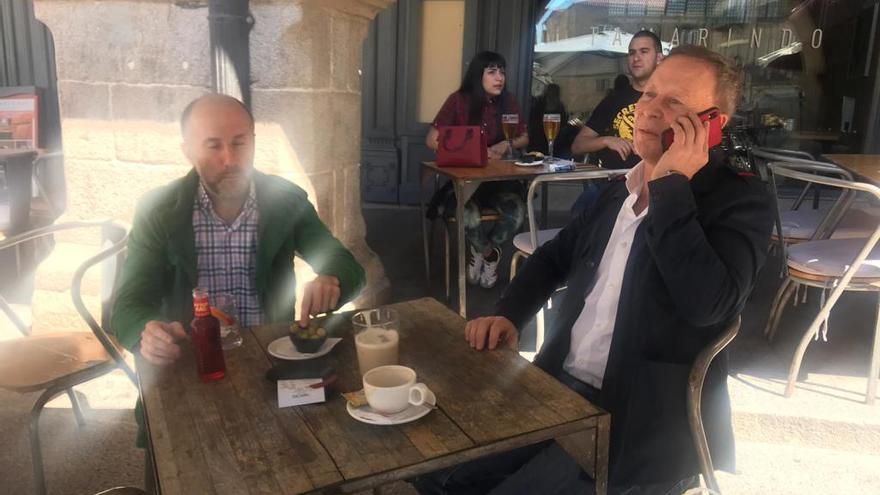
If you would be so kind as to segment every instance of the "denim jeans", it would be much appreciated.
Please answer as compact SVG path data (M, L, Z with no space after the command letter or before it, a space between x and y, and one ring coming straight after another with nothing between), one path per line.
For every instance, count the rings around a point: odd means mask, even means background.
M490 194L480 194L479 190L470 200L466 202L463 216L466 238L474 248L481 253L509 242L519 230L524 220L525 212L525 205L522 197L515 192L503 191L494 191ZM497 211L500 218L495 222L484 224L480 222L480 213L482 208L490 208ZM455 210L455 197L452 193L447 200L445 211L453 214Z

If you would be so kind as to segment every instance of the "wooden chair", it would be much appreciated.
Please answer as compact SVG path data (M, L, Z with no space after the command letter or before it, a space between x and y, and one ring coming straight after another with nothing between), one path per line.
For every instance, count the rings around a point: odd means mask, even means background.
M120 347L103 331L109 321L109 310L112 305L112 296L127 237L126 228L110 222L68 222L35 230L11 237L0 243L0 249L12 248L24 242L71 230L101 227L104 244L99 253L85 261L76 271L71 284L71 293L74 305L92 332L58 332L36 335L26 332L23 338L0 342L0 387L20 393L42 391L31 410L29 424L35 492L39 494L46 493L39 433L39 419L44 406L51 399L62 393L68 393L78 425L83 426L85 422L80 405L73 387L115 370L121 368L136 386L138 378L125 361ZM82 279L88 269L100 262L104 263L101 325L93 318L83 302L81 294Z
M542 201L546 201L547 195L546 185L553 183L606 179L626 174L630 169L613 170L609 169L595 169L557 174L546 174L534 178L528 190L527 197L527 215L529 230L516 235L513 240L515 250L511 260L510 275L510 281L515 277L519 263L530 256L537 248L555 237L561 229L540 229L536 220L534 200L538 186L543 188ZM520 352L526 359L533 359L542 346L545 332L543 306L536 315L536 348L534 353L528 352ZM542 211L546 212L547 208L545 203Z
M703 386L707 372L714 358L737 336L741 323L741 317L737 316L733 323L720 335L716 339L700 352L691 368L689 376L687 393L688 409L688 419L703 477L705 483L713 495L720 495L720 489L714 474L714 469L702 419L701 403Z
M818 287L822 292L819 312L805 332L796 350L790 367L785 396L790 397L794 390L803 357L810 342L823 328L827 333L827 321L830 313L843 291L874 291L880 295L880 262L880 249L875 249L880 235L880 221L876 221L873 230L867 238L855 239L819 239L792 245L787 248L786 260L787 276L774 302L765 333L772 339L781 317L782 309L796 286ZM770 169L773 176L777 175L803 181L854 191L866 192L880 200L880 188L870 184L842 180L803 172L787 166L771 164ZM878 313L873 342L866 395L866 403L871 405L875 402L877 382L880 371L880 300L878 300Z

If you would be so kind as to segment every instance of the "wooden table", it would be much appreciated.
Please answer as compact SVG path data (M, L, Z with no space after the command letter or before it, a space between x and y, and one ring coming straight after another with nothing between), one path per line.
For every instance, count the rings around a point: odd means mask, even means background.
M168 368L157 368L142 360L137 361L147 426L160 494L221 493L350 493L370 489L487 455L555 438L596 479L600 494L606 491L610 416L510 350L479 353L469 348L463 337L464 320L436 300L426 298L390 306L399 312L401 321L400 362L415 369L420 379L436 393L439 408L416 422L398 426L374 426L358 422L348 415L344 398L332 395L326 403L278 409L275 385L263 377L274 361L266 352L266 345L287 332L286 326L264 326L243 332L243 346L227 353L227 376L219 382L204 384L198 381L192 349L185 349L183 358ZM343 391L359 390L362 386L351 331L350 312L331 317L325 325L331 333L344 339L325 359L339 374L338 388Z
M422 162L420 182L420 201L422 217L422 230L426 272L426 277L430 283L429 241L424 190L426 180L432 173L435 177L444 176L450 179L454 188L456 199L455 219L457 232L456 241L458 281L459 313L462 317L467 318L466 307L466 270L465 231L463 219L464 205L473 195L481 183L514 180L524 180L529 181L538 176L552 173L544 166L516 166L513 161L493 160L485 167L438 167L435 162ZM577 171L595 171L595 179L607 178L614 171L599 168L593 165L578 166ZM546 199L546 188L543 195Z
M862 154L825 154L823 157L842 167L855 175L867 180L875 185L880 186L880 155Z

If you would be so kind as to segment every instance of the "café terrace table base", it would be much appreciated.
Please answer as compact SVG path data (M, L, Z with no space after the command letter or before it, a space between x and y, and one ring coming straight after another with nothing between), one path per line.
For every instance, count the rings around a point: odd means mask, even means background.
M206 384L198 381L192 349L186 348L179 362L161 369L139 359L137 363L159 494L224 493L351 493L371 489L499 452L555 438L597 482L597 493L606 493L610 416L509 349L481 353L469 348L463 336L464 320L435 299L424 298L390 306L399 312L401 324L400 364L412 367L437 396L438 408L418 421L398 426L373 426L356 421L346 412L346 401L337 392L361 389L349 312L331 316L324 324L330 334L344 339L323 361L338 372L337 390L325 403L278 409L275 384L266 380L264 374L276 361L266 353L266 345L288 331L286 325L263 326L244 331L242 347L227 352L227 375L222 381Z
M513 161L493 160L484 167L440 167L434 162L422 162L420 181L420 199L423 245L426 273L426 282L430 284L429 236L426 216L425 189L427 180L432 174L436 177L445 176L452 182L456 200L455 220L458 284L459 314L466 319L467 293L466 270L465 229L463 219L464 205L473 195L481 183L517 180L530 181L539 175L554 174L546 166L536 167L516 166ZM590 165L576 167L578 172L593 172L583 180L607 178L615 174L614 170L600 168ZM543 193L544 212L548 211L546 205L547 190L545 186Z

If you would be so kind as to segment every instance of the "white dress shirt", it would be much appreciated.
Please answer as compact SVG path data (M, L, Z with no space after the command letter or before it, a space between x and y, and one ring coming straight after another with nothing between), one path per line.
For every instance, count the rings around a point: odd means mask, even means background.
M636 215L633 208L643 188L644 165L640 162L626 176L626 185L629 195L625 200L619 212L607 245L600 262L596 275L596 281L591 291L586 297L584 306L571 331L571 348L562 366L565 371L576 378L597 388L601 389L613 334L623 278L635 233L647 212L647 206L640 214Z

